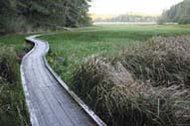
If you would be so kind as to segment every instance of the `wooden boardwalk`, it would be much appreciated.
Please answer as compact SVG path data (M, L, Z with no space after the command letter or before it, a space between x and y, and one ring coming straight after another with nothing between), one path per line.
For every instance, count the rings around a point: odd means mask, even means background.
M44 57L47 52L49 48L48 42L35 38L38 36L32 36L27 38L27 42L28 41L35 43L34 47L23 59L21 67L22 79L26 100L30 115L31 124L34 126L92 126L99 125L103 126L106 124L102 120L91 111L84 107L80 106L85 103L79 104L81 103L80 99L77 101L78 98L73 98L71 94L67 91L70 89L65 89L47 67L47 63Z

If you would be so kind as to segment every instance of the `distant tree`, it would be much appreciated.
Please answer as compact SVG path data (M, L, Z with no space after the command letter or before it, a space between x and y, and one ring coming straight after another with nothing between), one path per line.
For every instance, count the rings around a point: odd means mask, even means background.
M166 21L163 17L159 17L157 21L157 24L162 25L165 23L166 23Z
M182 8L181 6L180 12L181 16L179 16L178 23L183 24L189 24L190 22L190 1L189 0L185 0L183 3Z
M99 18L94 21L98 22L104 21L107 22L155 22L157 19L157 17L145 16L136 15L132 15L124 14L126 15L121 15L114 17L105 19L101 19Z
M190 0L184 0L184 1L178 4L173 6L168 10L164 12L163 13L160 19L165 20L165 22L175 22L181 24L189 24L190 22Z
M169 21L167 11L164 10L162 14L162 16L158 17L157 20L157 24L162 25Z

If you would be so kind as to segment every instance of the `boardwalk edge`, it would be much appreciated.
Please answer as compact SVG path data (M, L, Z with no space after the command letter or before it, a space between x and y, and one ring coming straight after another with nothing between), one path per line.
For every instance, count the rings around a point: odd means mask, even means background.
M24 56L23 56L20 67L21 79L22 85L24 92L25 100L27 109L28 109L29 114L30 118L30 122L32 126L39 126L39 123L37 117L35 113L35 109L34 108L31 104L30 98L30 94L27 87L26 79L24 71L23 63L30 54L34 51L36 46L34 45L37 44L32 42L32 44L34 44L33 48ZM26 38L26 41L28 41L27 39L29 38Z
M71 90L70 89L67 85L56 72L53 72L55 71L51 68L46 59L46 56L43 56L44 62L46 67L53 76L58 82L67 92L78 104L80 106L81 106L84 111L95 121L98 126L107 126L106 123L105 123L94 113L95 112L91 110L78 96ZM48 42L46 42L48 47L46 51L46 55L47 54L49 50L49 46Z

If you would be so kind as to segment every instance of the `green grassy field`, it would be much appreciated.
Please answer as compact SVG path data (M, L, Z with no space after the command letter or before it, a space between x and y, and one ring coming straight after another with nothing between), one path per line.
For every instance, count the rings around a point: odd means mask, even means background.
M150 38L154 36L173 36L183 34L190 34L190 25L105 25L95 26L83 28L74 29L71 31L65 32L61 32L54 35L44 36L43 38L49 41L51 50L48 57L49 62L62 78L69 84L72 77L73 72L86 57L93 55L103 54L116 55L120 50L124 50L129 44L143 42Z
M26 44L24 40L25 36L26 35L8 35L10 36L6 36L0 37L0 125L3 126L26 126L30 124L29 120L29 116L26 108L24 95L21 82L20 71L20 64L22 56L27 52L30 47L30 46Z

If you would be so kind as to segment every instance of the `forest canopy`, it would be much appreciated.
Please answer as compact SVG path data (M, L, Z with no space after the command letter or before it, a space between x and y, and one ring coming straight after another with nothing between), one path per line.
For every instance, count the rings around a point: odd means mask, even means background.
M45 30L60 27L76 27L90 24L90 19L87 12L88 12L89 4L90 0L0 0L0 32L1 34L17 32L27 32L41 30Z
M173 6L168 10L163 12L162 16L159 18L158 23L161 24L165 23L166 22L172 22L182 24L190 24L190 0L184 0L184 1L178 4Z

